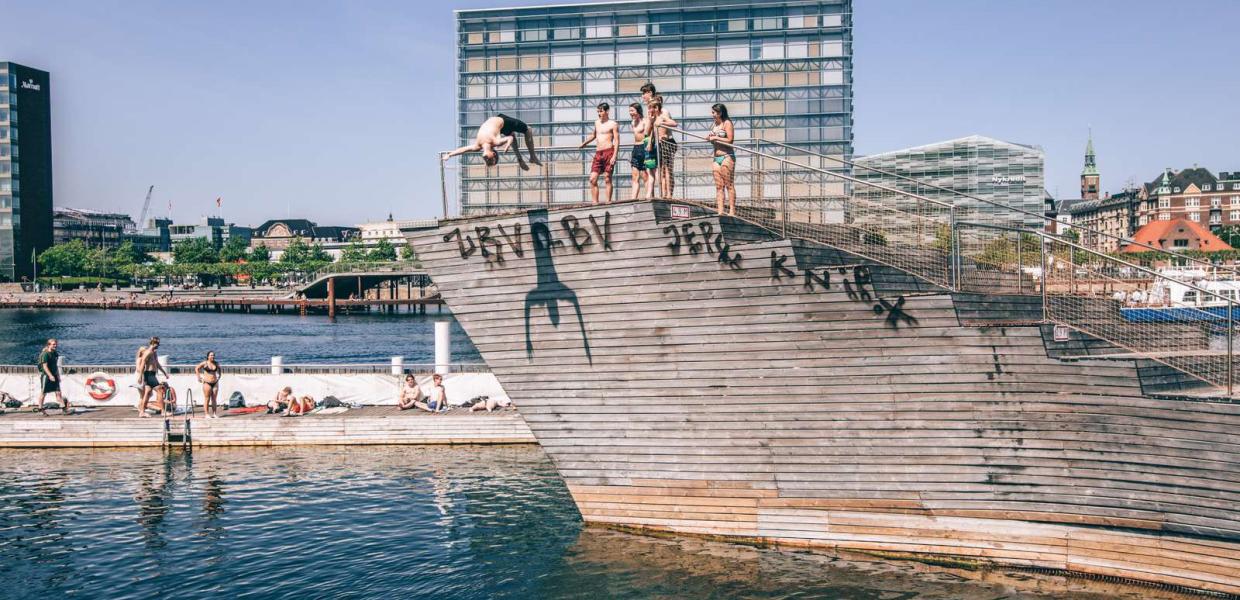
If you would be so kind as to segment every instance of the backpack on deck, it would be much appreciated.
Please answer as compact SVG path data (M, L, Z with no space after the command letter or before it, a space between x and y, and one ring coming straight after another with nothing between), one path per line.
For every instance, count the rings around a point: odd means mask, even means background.
M229 397L227 406L229 409L238 408L245 408L246 406L243 394L239 391L234 391Z
M334 396L328 394L322 401L320 405L324 408L335 408L348 406Z

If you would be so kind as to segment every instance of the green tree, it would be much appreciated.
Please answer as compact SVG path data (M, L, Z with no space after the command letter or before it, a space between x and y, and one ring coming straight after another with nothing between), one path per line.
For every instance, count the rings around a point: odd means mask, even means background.
M207 238L197 237L179 242L173 246L173 255L174 263L181 264L197 264L218 262L219 256L212 243Z
M261 244L250 251L248 261L251 263L266 263L270 262L271 256L270 250L266 246L265 244Z
M239 261L248 260L249 255L247 242L239 236L230 236L221 249L219 253L219 258L221 262L230 263L235 263Z
M66 243L52 246L45 250L37 257L37 261L42 270L40 274L51 276L71 276L85 274L88 267L90 248L79 238Z
M397 260L397 252L395 247L386 239L380 239L374 248L368 253L368 259L373 262L388 262Z
M1240 226L1234 225L1228 225L1220 228L1216 235L1233 248L1240 247Z
M280 263L295 265L299 265L308 262L309 256L309 245L300 237L295 237L285 248L279 260Z
M325 250L321 244L316 243L309 246L308 257L308 262L314 263L317 262L333 262L333 259L329 253Z
M361 243L357 241L352 241L347 247L342 250L341 261L351 263L367 261L369 254Z

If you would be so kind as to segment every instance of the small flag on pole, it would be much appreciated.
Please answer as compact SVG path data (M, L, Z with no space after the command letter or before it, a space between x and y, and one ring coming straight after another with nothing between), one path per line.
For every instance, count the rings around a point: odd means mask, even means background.
M216 201L217 207L218 208L220 208L222 205L222 197L217 197Z

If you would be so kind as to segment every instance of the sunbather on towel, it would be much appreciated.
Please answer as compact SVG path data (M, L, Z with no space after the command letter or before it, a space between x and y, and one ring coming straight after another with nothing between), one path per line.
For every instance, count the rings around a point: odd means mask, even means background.
M285 416L301 416L307 414L315 408L315 403L312 397L304 394L300 399L292 398Z
M291 402L297 400L290 387L286 386L278 392L276 397L267 404L268 414L279 413L288 409Z

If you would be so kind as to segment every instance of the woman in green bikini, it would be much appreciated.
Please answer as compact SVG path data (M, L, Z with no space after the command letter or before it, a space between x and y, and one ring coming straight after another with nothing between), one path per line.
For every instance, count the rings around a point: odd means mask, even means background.
M733 146L735 139L733 122L729 118L726 106L717 102L711 108L714 123L706 139L712 142L714 147L714 158L712 169L716 190L717 212L725 215L725 200L728 215L736 216L736 193L734 177L736 161L735 150Z

